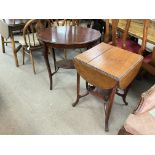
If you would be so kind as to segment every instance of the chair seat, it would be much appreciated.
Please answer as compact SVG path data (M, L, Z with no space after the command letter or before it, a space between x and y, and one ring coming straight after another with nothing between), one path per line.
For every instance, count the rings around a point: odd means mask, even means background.
M138 107L134 113L135 114L130 114L126 121L124 125L125 130L130 133L135 135L136 134L155 134L155 102L155 85L152 86L152 87L141 95L141 99Z
M144 63L150 63L152 60L152 54L148 54L150 55L145 56L143 60Z
M126 42L126 50L133 52L138 54L139 49L140 51L141 46L137 43L134 41L130 39L127 39ZM117 40L117 45L118 47L122 47L122 40L123 39L119 38Z
M35 36L37 35L34 35L35 45L34 45L33 36L31 33L29 36L31 39L31 43L30 41L31 46L35 46L41 45L40 44L40 43L37 37ZM23 35L19 35L18 37L17 35L17 38L20 44L24 46L25 45L26 45Z
M146 112L140 115L130 114L124 125L125 130L130 133L134 135L154 135L155 133L155 118L151 113L151 111L147 112Z

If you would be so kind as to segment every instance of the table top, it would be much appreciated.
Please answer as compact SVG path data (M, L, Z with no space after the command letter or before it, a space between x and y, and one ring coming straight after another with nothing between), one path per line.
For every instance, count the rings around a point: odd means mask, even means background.
M38 33L37 35L40 40L46 43L48 43L52 44L53 47L60 48L76 48L89 47L93 43L99 40L101 36L101 34L99 31L89 28L82 27L78 26L59 26L55 27L47 28L39 32Z
M143 57L142 56L128 51L111 45L103 43L101 43L96 46L83 53L78 55L75 57L75 61L79 61L82 64L86 65L91 68L92 68L101 73L119 82L120 81L128 74L141 62L142 62Z
M142 38L143 26L143 20L136 19L132 19L134 20L131 20L130 28L129 30L129 34L130 34L136 37L141 39ZM153 44L155 44L155 21L151 20L151 22L149 26L148 31L147 41ZM119 19L118 27L119 29L124 30L125 24L126 24L126 20L124 19L120 20Z

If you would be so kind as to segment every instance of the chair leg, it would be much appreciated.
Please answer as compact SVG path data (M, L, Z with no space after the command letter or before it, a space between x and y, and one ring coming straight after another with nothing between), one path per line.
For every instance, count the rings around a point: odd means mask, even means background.
M64 51L65 61L67 58L67 52L65 48Z
M22 48L23 60L23 66L25 63L25 50L23 46Z
M5 43L6 45L7 47L7 38Z
M33 56L31 50L30 52L30 60L32 64L33 68L34 75L35 74L36 74L34 62Z
M12 33L11 34L11 39L13 52L15 61L16 67L19 67L17 55L15 44L14 37Z
M80 97L80 76L77 72L77 94L76 101L71 105L74 107L78 104ZM88 84L88 83L87 82L87 84Z
M5 48L4 39L1 35L2 48L2 52L5 53Z

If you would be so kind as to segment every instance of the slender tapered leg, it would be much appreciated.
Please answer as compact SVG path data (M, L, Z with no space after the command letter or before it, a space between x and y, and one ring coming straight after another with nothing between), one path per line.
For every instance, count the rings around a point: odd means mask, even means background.
M54 64L55 71L55 73L57 69L56 62L55 51L53 47L52 50L52 52Z
M13 33L11 33L11 36L10 34L12 45L13 53L15 61L16 67L19 67L17 55L15 44Z
M105 131L109 131L109 127L108 124L111 111L113 103L116 90L116 87L114 87L111 91L111 93L110 93L108 101L105 103Z
M48 71L50 82L50 90L52 90L52 74L49 61L48 56L48 47L44 42L44 47L43 54L46 66Z
M126 97L130 88L132 84L132 82L127 88L123 90L125 92L123 93L119 93L118 89L117 91L116 89L116 94L122 97L122 99L126 106L127 104L128 106L128 102L126 101Z
M23 60L23 66L25 63L25 50L23 46L22 48Z
M34 62L33 56L31 50L30 52L30 60L32 64L34 74L36 74Z
M126 98L128 92L131 85L131 83L124 91L124 93L122 97L123 101L124 101L125 105L128 105L128 101L127 103Z
M5 48L4 39L1 35L2 48L2 52L5 53Z
M77 96L76 101L71 105L74 107L78 104L80 97L80 76L77 71Z
M67 58L67 50L65 48L64 51L65 61Z

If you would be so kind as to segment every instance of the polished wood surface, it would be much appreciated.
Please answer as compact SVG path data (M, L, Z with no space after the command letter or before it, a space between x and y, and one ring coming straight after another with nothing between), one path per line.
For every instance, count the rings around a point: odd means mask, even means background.
M139 64L141 64L143 57L139 55L133 53L126 50L103 43L101 43L95 47L75 57L75 63L78 62L82 64L86 64L87 67L97 72L97 71L106 76L119 82L119 84L120 88L125 89L133 79L135 77L131 78L131 74L130 76L129 83L128 81L124 81L127 83L122 83L123 79L127 77L130 72L138 66L138 68L140 67ZM91 56L90 53L93 53Z
M138 38L142 39L143 33L143 20L136 19L132 19L134 20L131 20L131 22L129 30L130 35L131 35ZM151 20L150 21L149 27L148 29L147 42L149 42L155 44L155 21ZM124 19L120 20L119 19L118 27L120 30L124 30L126 24L126 20Z
M91 46L93 42L98 41L101 36L100 32L89 28L86 28L78 26L57 26L59 27L54 27L45 29L42 31L38 32L38 37L41 41L52 44L53 47L56 48L81 48Z
M44 57L48 72L50 81L50 90L52 90L52 77L58 69L55 65L56 70L52 73L49 62L48 57L48 52L50 48L87 48L87 49L92 47L97 44L100 40L101 34L99 31L94 30L90 28L86 28L78 26L59 26L57 27L47 28L37 33L38 39L44 43L45 50L43 54L44 54ZM66 68L70 68L69 65L73 64L70 60L69 61L65 67ZM54 64L61 64L59 63L56 63L56 61L55 59ZM57 67L62 66L60 65ZM71 68L73 68L72 65ZM62 62L60 63L63 64ZM64 61L66 61L65 59Z
M126 89L127 89L125 96L126 97L128 90L128 88L135 77L137 75L140 68L142 64L143 57L142 56L128 51L108 44L102 43L101 43L96 46L81 54L77 55L74 59L75 68L77 69L77 96L76 100L73 104L74 107L77 103L78 103L80 98L89 94L89 92L92 94L97 94L97 96L102 96L92 90L96 87L103 90L110 90L109 94L104 96L105 102L104 109L105 107L105 131L108 131L108 122L113 103L114 98L117 88ZM84 95L80 95L80 76L84 78L87 82L94 86L92 87L87 84L86 89L87 87L87 93ZM102 95L104 95L103 92Z

